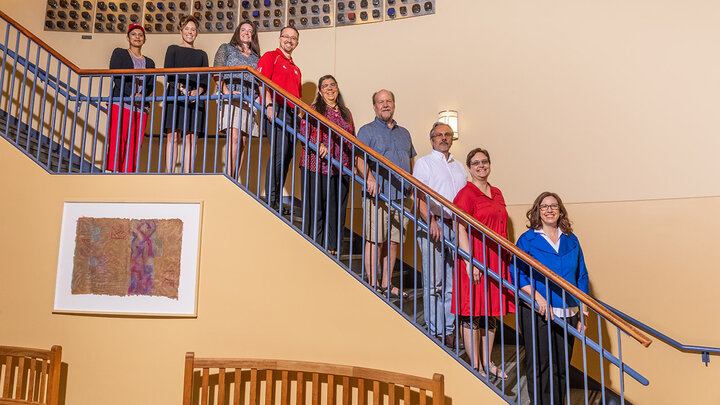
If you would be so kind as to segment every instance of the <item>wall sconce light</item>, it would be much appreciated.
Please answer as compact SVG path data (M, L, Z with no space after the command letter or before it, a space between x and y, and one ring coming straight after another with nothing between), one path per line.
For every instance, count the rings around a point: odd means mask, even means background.
M454 134L453 139L456 140L459 138L459 134L458 125L459 124L458 117L458 112L455 110L445 110L438 113L438 121L446 124L452 128Z

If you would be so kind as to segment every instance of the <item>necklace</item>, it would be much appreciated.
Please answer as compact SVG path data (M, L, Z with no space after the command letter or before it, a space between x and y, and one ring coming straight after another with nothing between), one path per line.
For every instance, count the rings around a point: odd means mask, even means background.
M128 50L131 55L137 59L141 59L142 57L142 55L139 51L137 55L136 55L132 48L128 49Z

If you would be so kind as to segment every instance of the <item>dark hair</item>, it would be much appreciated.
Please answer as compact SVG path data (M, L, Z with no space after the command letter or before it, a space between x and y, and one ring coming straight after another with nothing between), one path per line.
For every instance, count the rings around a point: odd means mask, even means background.
M295 31L299 41L299 36L300 36L299 32L294 26L290 25L285 25L280 31L280 36L282 36L283 31L286 29L291 29Z
M179 20L178 25L178 29L181 30L190 22L194 23L198 32L200 31L200 24L198 19L192 15L188 14Z
M527 225L529 229L540 229L542 226L542 222L540 216L540 206L543 200L547 197L552 197L557 200L559 208L559 214L558 225L562 232L568 234L572 233L572 227L565 207L559 195L553 192L545 191L536 198L531 209L525 214L531 224Z
M466 160L466 164L469 169L471 166L471 161L475 154L480 153L484 154L487 157L488 163L491 163L490 153L486 150L478 147L471 150L468 154Z
M324 116L327 110L327 105L324 100L320 92L321 88L322 82L331 78L337 85L337 81L332 75L328 74L321 77L318 82L318 92L315 99L314 103L316 111ZM345 105L342 95L338 87L337 105L339 109L341 115L344 120L350 122L351 116L349 109Z
M238 25L234 32L229 44L234 47L241 46L242 42L240 40L240 30L242 26L248 24L253 28L253 32L251 37L251 41L249 45L251 52L259 56L260 52L259 41L257 32L257 28L256 24L248 20L245 20Z
M372 96L372 100L373 106L375 103L375 99L377 94L382 91L386 91L390 93L391 97L393 102L395 102L395 97L393 92L389 90L385 89L383 89L376 91Z

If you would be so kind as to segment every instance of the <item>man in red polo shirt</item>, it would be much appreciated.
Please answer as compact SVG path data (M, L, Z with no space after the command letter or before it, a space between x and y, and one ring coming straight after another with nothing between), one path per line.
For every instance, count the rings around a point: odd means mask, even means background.
M277 210L281 207L282 190L294 152L294 135L285 128L293 128L293 133L299 120L294 104L277 93L273 94L268 87L265 94L264 104L267 118L265 129L271 143L271 152L267 163L266 182L266 194L268 203L272 209ZM280 31L279 46L276 50L267 52L260 58L257 66L259 72L277 84L286 91L297 98L301 98L301 72L292 59L292 53L298 44L299 34L295 28L287 26ZM284 122L284 128L282 124L275 123L276 118ZM283 208L282 213L290 212Z

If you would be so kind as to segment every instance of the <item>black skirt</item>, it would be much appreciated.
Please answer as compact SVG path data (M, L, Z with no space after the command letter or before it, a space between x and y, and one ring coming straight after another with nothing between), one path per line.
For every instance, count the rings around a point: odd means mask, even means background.
M192 102L178 101L165 101L163 111L163 126L166 134L174 130L183 133L194 133L200 136L204 135L206 122L205 101ZM166 91L169 97L175 95L175 88L171 84ZM176 95L179 97L183 96L179 90Z

